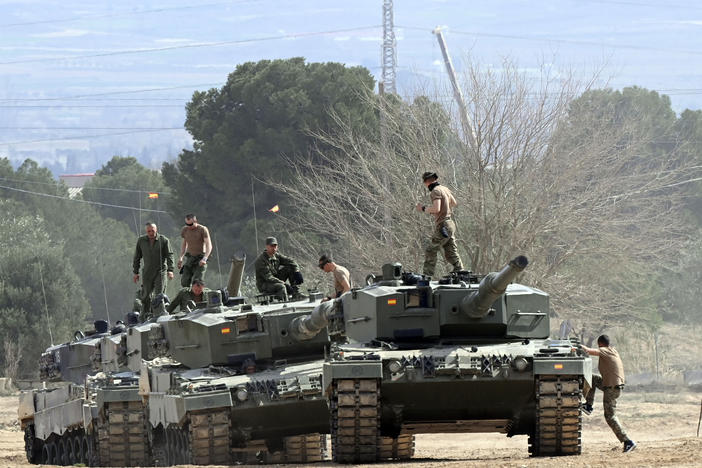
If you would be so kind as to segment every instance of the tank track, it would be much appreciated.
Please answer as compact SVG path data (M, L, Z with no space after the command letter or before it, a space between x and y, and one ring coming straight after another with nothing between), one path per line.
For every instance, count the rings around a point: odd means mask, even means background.
M381 437L378 446L378 458L382 460L390 459L395 460L408 460L412 458L414 454L415 444L415 438L414 434L400 434L397 438L387 437Z
M102 466L122 466L126 467L151 465L143 404L139 401L129 401L127 402L114 402L106 403L104 410L104 417L98 422L98 453L99 457L98 464Z
M379 456L380 438L379 430L380 422L380 401L379 388L377 379L340 379L334 381L332 388L331 411L331 423L332 457L334 462L341 463L364 463L377 461Z
M232 449L236 460L240 463L253 464L261 463L268 464L291 463L311 463L325 460L326 444L326 435L317 433L286 437L283 440L283 450L272 452L268 450L265 440L252 440L247 443L245 447Z
M191 463L199 465L229 465L231 460L230 447L230 424L229 413L224 411L209 411L190 414L190 424L186 432L189 437L183 437L185 443L190 442Z
M529 451L532 456L546 456L577 455L581 453L582 447L581 435L582 431L582 418L580 406L582 394L582 378L575 376L558 376L542 375L537 377L535 384L536 388L536 404L535 425L533 433L529 439Z

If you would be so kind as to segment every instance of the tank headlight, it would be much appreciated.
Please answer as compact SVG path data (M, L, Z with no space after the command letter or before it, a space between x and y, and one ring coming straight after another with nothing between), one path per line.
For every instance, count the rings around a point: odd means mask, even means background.
M529 363L528 363L527 359L521 356L517 356L512 362L513 368L518 371L521 372L525 371L528 367Z
M402 364L397 360L392 360L388 362L387 367L390 372L394 374L397 373L402 370Z
M248 391L244 388L239 388L236 392L236 396L238 400L242 402L247 400L248 398Z

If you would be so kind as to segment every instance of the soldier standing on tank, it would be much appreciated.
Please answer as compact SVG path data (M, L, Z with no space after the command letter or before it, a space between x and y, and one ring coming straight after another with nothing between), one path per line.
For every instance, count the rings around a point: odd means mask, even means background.
M416 207L417 211L431 214L435 221L435 227L430 242L425 251L425 260L423 268L423 273L428 276L434 276L438 250L443 249L445 258L453 267L453 271L463 271L463 265L459 256L455 239L455 224L452 218L452 208L458 205L450 190L438 183L438 175L434 172L425 172L422 176L423 183L429 191L432 204L427 206L417 203Z
M181 273L181 286L185 287L189 287L194 279L204 280L204 277L207 266L207 261L212 250L212 244L208 228L203 225L198 224L195 214L187 214L185 217L185 224L181 231L181 237L183 238L179 260L177 265Z
M616 401L620 396L625 383L623 364L617 350L610 345L610 338L606 335L602 335L597 339L598 349L589 348L584 345L580 347L589 355L599 357L598 367L601 375L592 374L592 386L586 397L586 402L582 409L585 414L592 414L596 389L600 389L603 393L604 418L620 442L624 444L623 451L628 452L636 448L636 443L628 438L616 415Z
M320 257L318 265L325 273L332 273L334 282L333 287L334 294L325 297L322 302L339 297L343 294L351 290L351 280L349 271L344 267L333 262L332 256L328 254L324 254Z
M256 281L256 285L260 293L273 295L282 300L287 300L288 296L292 296L292 300L299 300L307 297L299 292L299 285L303 283L303 278L297 263L291 258L278 253L278 240L274 237L269 237L265 239L266 249L259 255L255 262ZM287 280L291 283L288 285L284 282Z
M133 283L138 283L141 277L142 282L140 298L142 306L142 317L145 321L150 317L152 297L164 293L166 286L166 277L173 280L173 255L168 238L158 233L157 226L154 222L147 222L145 226L147 234L138 238L133 259ZM144 261L143 273L140 278L139 272L142 257Z

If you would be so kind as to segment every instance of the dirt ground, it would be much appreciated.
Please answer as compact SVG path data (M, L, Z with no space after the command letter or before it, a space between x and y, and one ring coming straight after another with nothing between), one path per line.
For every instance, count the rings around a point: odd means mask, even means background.
M527 452L527 440L525 436L509 438L496 434L438 434L417 436L415 459L408 463L390 463L364 466L410 466L414 468L435 467L623 467L702 467L702 438L695 437L702 401L702 393L686 390L678 393L658 391L627 391L619 400L619 416L630 437L639 444L633 452L625 454L621 452L622 447L604 421L601 404L597 405L592 416L585 418L583 434L583 455L570 457L530 459ZM23 435L17 422L17 396L5 396L0 398L0 468L31 467L26 461L23 449ZM333 466L330 462L312 465L319 467Z

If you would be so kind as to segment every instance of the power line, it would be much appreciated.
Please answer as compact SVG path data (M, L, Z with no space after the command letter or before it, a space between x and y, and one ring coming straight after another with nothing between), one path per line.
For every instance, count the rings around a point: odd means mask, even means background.
M149 88L133 90L129 90L108 92L77 95L65 97L43 98L6 98L0 99L0 101L32 100L41 101L67 100L74 99L79 99L89 97L96 97L113 95L137 93L181 89L188 89L204 87L219 86L223 85L225 82L219 82L215 83L193 84L158 88Z
M118 136L163 131L161 130L137 130L139 131L134 131L114 133L100 134L71 137L52 138L32 140L9 142L0 142L0 146L8 146L24 144L58 141L69 140L83 140L108 136ZM177 129L185 131L182 127Z
M627 44L613 44L591 41L556 38L539 37L492 33L473 31L465 31L449 28L448 31L455 34L483 37L488 37L508 39L525 40L580 45L585 45L596 46L605 48L624 49L673 53L678 53L694 55L702 55L702 51L682 49L675 49L651 47L642 46ZM428 28L411 26L397 26L403 29L429 32L433 29Z
M635 2L631 1L605 0L578 0L574 3L593 3L611 5L616 5L639 6L659 8L663 7L663 8L667 9L672 8L692 10L698 10L702 9L701 7L690 5L675 4L665 3L664 4L656 3Z
M134 105L116 105L70 104L34 105L12 105L0 104L0 108L16 109L33 108L184 108L184 105L167 105L163 104L141 105L138 104Z
M24 193L34 195L41 196L74 202L122 209L126 209L135 211L167 214L168 212L161 210L156 210L118 205L109 204L85 200L65 197L40 192L36 192L0 185L0 188Z
M84 186L81 187L83 191L88 190L97 190L114 191L136 193L141 193L156 192L160 194L171 194L166 190L148 190L144 189L140 190L132 189L117 188L97 187ZM17 179L0 177L0 180L7 182L27 183L30 184L43 185L55 187L61 184L59 180L54 183L50 182L35 181L23 179Z
M0 62L1 65L47 62L52 61L71 60L121 55L132 55L137 54L159 52L182 49L213 47L270 41L286 39L321 36L331 34L359 31L379 28L381 26L375 25L314 32L295 33L272 36L266 36L258 38L251 38L228 41L188 44L148 49L137 49L106 52L95 54L46 58L28 59Z
M185 129L182 127L147 127L149 128L141 127L33 127L11 126L0 126L0 130L75 130L160 130L176 130Z
M0 28L44 24L51 24L78 21L88 19L97 19L121 17L157 13L169 11L191 9L199 9L213 6L232 5L232 1L223 2L204 4L190 5L174 7L166 7L147 10L142 10L130 12L104 14L88 15L59 19L41 20L25 22L1 24ZM251 0L247 1L243 0L235 3L259 3Z

